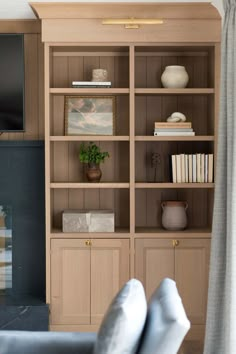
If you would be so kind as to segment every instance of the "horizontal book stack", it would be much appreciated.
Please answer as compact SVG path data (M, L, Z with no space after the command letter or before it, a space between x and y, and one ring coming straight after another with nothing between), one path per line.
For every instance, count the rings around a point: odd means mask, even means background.
M195 133L192 128L192 123L190 122L155 122L154 131L154 136L195 136Z
M72 83L72 87L75 88L110 88L111 86L111 81L102 82L94 81L73 81Z
M214 158L213 154L202 154L198 153L196 154L187 154L171 155L171 159L172 179L173 183L212 183L213 181Z

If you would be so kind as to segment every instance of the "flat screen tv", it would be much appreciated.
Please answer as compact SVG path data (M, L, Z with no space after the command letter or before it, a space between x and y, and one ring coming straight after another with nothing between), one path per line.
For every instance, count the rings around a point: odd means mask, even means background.
M0 132L7 132L24 131L24 34L0 34Z

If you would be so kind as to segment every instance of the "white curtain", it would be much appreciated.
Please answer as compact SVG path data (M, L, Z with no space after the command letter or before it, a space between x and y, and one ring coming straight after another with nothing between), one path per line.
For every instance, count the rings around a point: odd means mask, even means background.
M224 0L225 16L222 37L221 89L220 112L219 123L217 164L215 198L213 218L212 247L211 251L210 272L208 302L207 319L204 354L236 354L236 0Z

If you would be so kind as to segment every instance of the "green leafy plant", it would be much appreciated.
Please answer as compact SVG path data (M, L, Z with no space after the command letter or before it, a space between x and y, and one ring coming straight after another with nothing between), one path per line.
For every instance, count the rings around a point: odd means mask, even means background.
M91 142L90 142L87 147L83 142L80 146L79 156L80 162L84 163L93 164L91 163L99 164L104 161L106 157L109 157L109 153L107 152L101 152L100 147L98 147L95 143Z

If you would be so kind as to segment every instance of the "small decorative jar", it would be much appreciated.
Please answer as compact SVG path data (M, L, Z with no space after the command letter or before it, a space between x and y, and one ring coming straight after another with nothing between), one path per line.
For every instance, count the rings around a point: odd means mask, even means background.
M174 66L167 66L164 71L161 77L161 81L165 89L166 88L184 88L188 85L189 78L188 74L184 66L172 65Z
M187 216L186 211L188 207L188 206L187 202L181 201L165 201L161 203L161 204L163 212L162 215L162 227L168 230L176 231L185 229L187 226Z
M92 81L97 82L104 82L108 80L108 71L104 69L93 69L92 72Z

